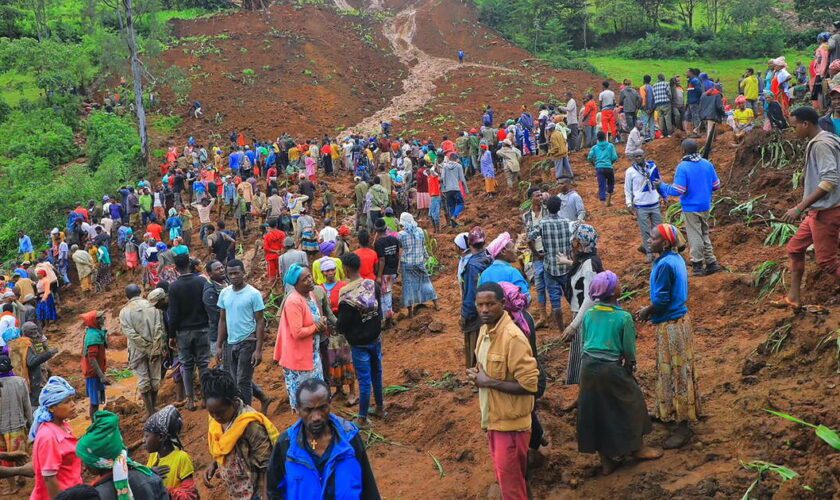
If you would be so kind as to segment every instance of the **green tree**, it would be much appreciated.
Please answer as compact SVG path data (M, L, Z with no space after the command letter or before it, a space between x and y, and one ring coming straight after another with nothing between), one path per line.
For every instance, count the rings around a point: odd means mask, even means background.
M840 3L835 0L794 0L794 8L800 20L820 25L824 25L828 22L840 19Z

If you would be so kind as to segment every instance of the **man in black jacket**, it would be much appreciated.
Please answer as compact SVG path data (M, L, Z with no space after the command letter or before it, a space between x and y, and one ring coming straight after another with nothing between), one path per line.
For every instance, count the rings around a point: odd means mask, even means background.
M359 383L360 400L357 424L366 425L372 384L376 408L369 415L384 418L385 414L383 393L382 370L381 320L380 307L381 293L380 288L373 280L361 278L359 271L361 263L359 256L354 253L347 253L340 258L348 281L341 291L336 328L340 334L344 335L350 345L354 366Z
M181 254L174 257L175 265L180 275L178 279L170 285L168 294L169 338L170 349L177 349L184 377L184 386L187 399L186 408L191 411L195 411L194 370L197 366L200 376L207 370L210 358L210 346L208 334L208 317L203 302L197 298L203 297L203 290L207 280L198 273L191 271L189 254Z

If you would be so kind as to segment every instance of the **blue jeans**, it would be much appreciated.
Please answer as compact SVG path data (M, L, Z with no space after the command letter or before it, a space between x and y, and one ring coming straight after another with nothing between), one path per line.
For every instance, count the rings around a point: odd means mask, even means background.
M367 345L351 346L352 359L359 385L359 415L362 419L367 417L370 400L371 390L371 385L373 385L373 391L376 404L380 408L384 407L382 375L382 361L381 340L377 340L375 343Z
M573 172L570 165L569 157L567 156L560 159L554 161L555 169L555 175L558 179L565 176L570 178L574 178Z
M655 136L655 127L654 112L652 111L649 113L643 110L642 110L640 114L640 118L643 125L642 131L642 135L647 139L653 139Z
M614 170L610 168L596 168L596 172L598 184L599 201L600 200L605 202L607 193L612 194L614 190L615 179Z
M445 194L447 198L447 204L449 212L450 219L455 219L462 213L464 209L464 205L463 198L460 191L446 191Z
M561 307L563 296L564 298L564 290L567 274L559 275L554 275L545 270L544 275L545 284L551 305L553 310Z
M534 280L537 293L537 297L538 303L543 307L546 303L546 287L544 271L544 264L542 260L533 261Z
M429 217L433 220L435 225L439 226L440 222L441 196L432 196L431 199L429 211Z

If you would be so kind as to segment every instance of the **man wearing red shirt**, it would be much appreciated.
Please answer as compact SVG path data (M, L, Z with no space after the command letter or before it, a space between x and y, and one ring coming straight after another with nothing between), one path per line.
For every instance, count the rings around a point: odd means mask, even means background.
M590 93L585 96L585 104L581 114L581 120L580 120L584 127L584 133L586 141L586 146L590 147L594 146L596 139L595 135L597 122L597 106L591 93Z
M269 281L273 280L279 276L279 256L283 252L286 235L282 230L277 229L277 219L273 218L268 221L268 230L263 239L264 243L263 247L267 265L267 272Z
M147 225L146 232L151 234L157 242L163 241L162 239L163 227L159 224L155 222L151 222Z
M440 227L441 199L440 178L434 167L431 167L427 172L427 176L428 194L430 198L429 212L429 216L433 223L435 233L438 233Z
M448 139L448 136L445 135L442 137L441 148L443 151L445 156L452 152L456 152L456 146L454 142Z
M74 212L82 216L85 222L90 222L90 216L89 211L80 204L74 209Z
M362 278L367 279L376 280L376 269L379 258L375 250L370 247L370 236L368 231L362 228L358 233L358 239L360 248L352 252L359 256L361 263L359 270L359 273Z

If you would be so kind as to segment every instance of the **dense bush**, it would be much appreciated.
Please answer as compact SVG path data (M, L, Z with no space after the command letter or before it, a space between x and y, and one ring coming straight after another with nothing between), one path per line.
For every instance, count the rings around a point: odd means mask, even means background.
M625 45L616 50L617 55L631 59L660 58L696 58L700 45L694 39L667 39L662 35L658 33L649 33L643 38Z
M2 98L0 98L0 123L3 123L10 114L11 114L12 110L6 101Z
M113 193L118 186L143 174L139 159L139 136L129 118L99 112L92 114L87 124L89 164L72 164L62 171L55 169L56 164L43 157L25 153L15 156L0 157L0 189L6 195L4 203L0 205L0 255L13 255L17 244L17 230L22 229L34 239L37 245L46 242L44 230L65 224L65 210L76 203L90 199L100 199L104 193ZM7 123L0 127L0 140L8 135L3 132L9 123L13 123L20 112L15 112ZM56 118L54 112L48 108L34 113L51 113L53 123L70 130ZM21 130L10 130L17 134Z
M61 121L58 115L51 109L40 109L24 112L15 110L0 127L0 155L13 158L26 153L47 159L55 166L66 162L76 157L78 150L74 143L74 138L72 129Z
M137 162L140 157L139 137L133 123L126 117L122 117L104 112L94 112L87 122L87 145L86 149L89 166L93 169L100 167L106 157L116 154L126 158L131 162Z

